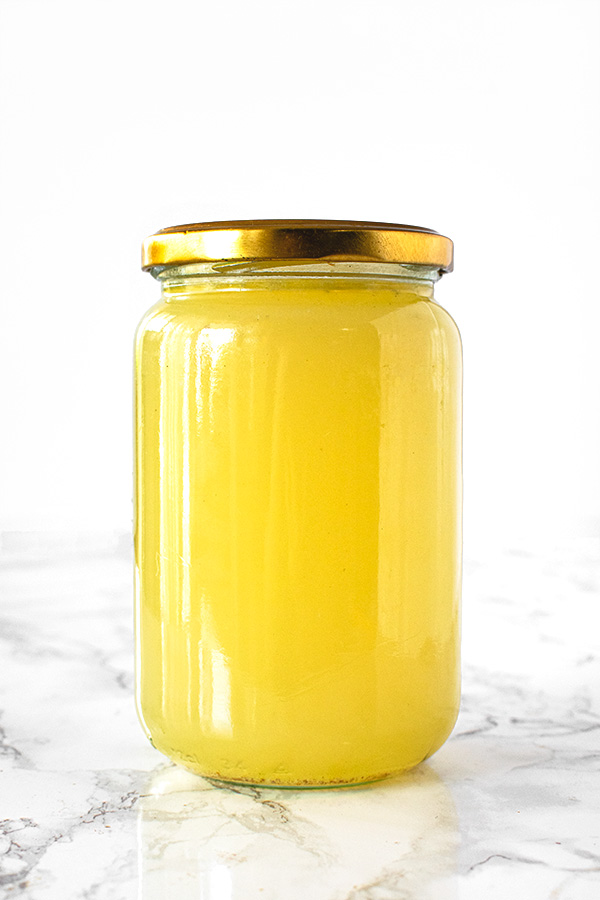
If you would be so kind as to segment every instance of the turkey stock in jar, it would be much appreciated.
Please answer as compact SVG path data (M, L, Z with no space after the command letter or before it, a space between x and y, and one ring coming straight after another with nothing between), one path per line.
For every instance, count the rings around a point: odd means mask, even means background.
M434 299L435 282L452 268L453 242L428 229L382 223L309 220L264 220L197 224L165 229L144 241L143 266L160 282L161 298L140 323L136 340L136 498L135 509L137 696L141 720L154 746L177 762L202 775L223 781L288 786L326 786L373 781L418 764L440 747L452 729L459 706L459 622L461 538L461 346L456 324Z

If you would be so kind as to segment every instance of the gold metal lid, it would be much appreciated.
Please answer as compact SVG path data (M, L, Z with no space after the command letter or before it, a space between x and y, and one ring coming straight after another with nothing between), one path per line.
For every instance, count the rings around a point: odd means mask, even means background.
M181 265L194 262L235 261L299 260L383 262L436 267L441 273L453 271L453 244L451 240L429 229L406 225L372 222L324 220L243 220L189 224L164 229L144 240L142 251L142 268L146 270L156 267Z

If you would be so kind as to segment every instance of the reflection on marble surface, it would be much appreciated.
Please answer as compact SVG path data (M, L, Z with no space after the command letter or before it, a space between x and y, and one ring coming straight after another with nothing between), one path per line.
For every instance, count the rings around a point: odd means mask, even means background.
M261 790L244 787L217 789L182 770L169 767L155 775L139 805L140 833L140 864L142 896L154 900L166 896L170 887L177 886L176 897L187 900L200 896L209 898L286 897L293 890L298 897L322 898L378 896L456 897L447 877L456 870L458 834L456 815L449 790L431 768L423 764L418 770L384 784L332 791Z
M163 900L291 900L295 897L319 900L455 900L504 900L513 893L531 900L591 900L600 896L600 554L584 543L548 553L505 553L467 564L465 577L463 709L453 736L430 761L407 775L379 784L324 792L220 787L172 766L146 743L132 708L131 564L126 539L8 535L4 537L0 619L0 897L36 900Z

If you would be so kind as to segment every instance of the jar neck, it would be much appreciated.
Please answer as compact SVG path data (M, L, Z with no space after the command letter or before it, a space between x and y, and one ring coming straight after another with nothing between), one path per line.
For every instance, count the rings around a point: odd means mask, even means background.
M168 299L182 298L191 291L195 294L223 290L242 290L246 287L251 290L261 287L275 286L277 280L306 282L308 286L327 279L328 284L335 280L340 288L369 282L402 283L424 297L433 297L433 288L441 273L437 267L386 263L335 261L268 261L193 263L177 266L157 266L149 271L161 283L163 298Z

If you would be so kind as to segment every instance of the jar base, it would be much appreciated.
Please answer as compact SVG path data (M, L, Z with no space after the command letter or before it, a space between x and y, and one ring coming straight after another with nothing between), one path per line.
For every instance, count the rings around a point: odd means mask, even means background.
M267 776L263 778L257 777L236 775L228 778L219 773L212 773L200 766L183 759L179 759L173 754L169 754L169 758L178 766L204 779L215 786L227 788L240 787L293 790L318 790L352 788L388 780L405 772L412 770L421 763L422 759L408 765L368 775L349 776L345 778L328 778L324 779L298 778L291 776L284 778L271 777Z
M287 766L276 762L272 754L260 754L261 759L246 746L246 760L254 759L254 765L242 761L243 757L239 750L237 754L219 752L213 747L206 748L204 753L182 751L181 746L175 747L171 741L166 741L162 729L150 728L143 718L144 728L152 746L178 766L218 786L231 786L298 790L307 789L332 789L365 785L390 779L413 769L432 756L445 742L453 729L457 713L444 726L434 729L433 733L410 745L402 740L392 753L390 747L376 759L373 753L370 759L357 751L354 760L347 756L343 759L338 755L322 754L319 759L290 759Z
M274 779L259 781L255 779L241 780L227 780L206 776L201 776L213 786L223 788L246 787L261 789L294 790L327 790L355 788L387 780L409 769L402 769L397 771L389 772L384 774L362 778L355 780L331 780L321 782L305 780L303 781L285 782Z

